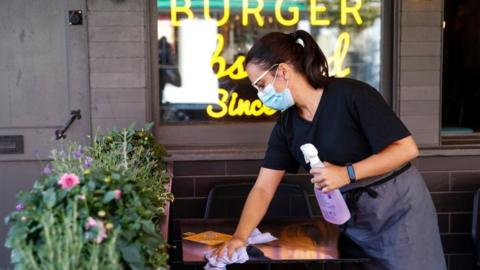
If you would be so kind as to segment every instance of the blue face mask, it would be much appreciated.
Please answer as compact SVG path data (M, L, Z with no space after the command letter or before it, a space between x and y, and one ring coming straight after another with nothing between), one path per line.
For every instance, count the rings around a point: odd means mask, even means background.
M258 92L257 94L259 98L263 103L267 107L277 110L285 110L294 105L295 103L291 94L291 92L288 86L288 79L286 86L284 90L280 92L276 92L273 86L276 78L277 72L275 75L273 82L267 85L263 90Z

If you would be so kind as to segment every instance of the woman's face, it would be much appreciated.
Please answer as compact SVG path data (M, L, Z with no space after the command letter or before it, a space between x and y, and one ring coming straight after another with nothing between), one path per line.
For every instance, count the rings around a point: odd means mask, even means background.
M263 90L268 84L273 83L273 88L274 86L275 91L280 92L284 90L286 86L285 72L281 72L285 69L283 62L282 64L277 64L273 65L266 70L260 66L256 64L248 64L246 68L247 73L250 80L252 84L259 92Z

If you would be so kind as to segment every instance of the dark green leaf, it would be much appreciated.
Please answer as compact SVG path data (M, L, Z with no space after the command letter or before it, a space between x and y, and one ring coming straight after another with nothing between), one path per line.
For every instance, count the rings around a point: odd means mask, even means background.
M140 249L139 246L135 245L130 245L128 246L120 247L122 256L124 260L130 263L134 263L135 264L139 263L140 264L144 264L144 260L140 253Z
M89 241L95 239L97 235L97 233L92 229L91 231L87 231L84 235L85 239Z
M117 180L117 181L121 179L121 178L120 174L116 173L113 173L111 177L112 177L113 180Z
M150 123L146 123L144 127L145 130L147 131L151 129L154 125L154 122L148 122Z
M103 203L108 203L114 199L115 197L115 193L114 191L110 191L106 193L103 199Z
M137 231L133 230L130 230L126 229L122 231L122 235L127 241L131 241L137 234Z
M7 235L7 242L5 243L6 247L11 248L13 247L13 244L14 242L25 238L27 234L27 227L22 223L17 223L10 228Z
M60 190L62 191L58 192L58 196L57 200L60 201L62 201L66 196L67 192L64 190Z
M123 191L124 193L131 192L133 188L134 187L130 184L128 184L124 186Z
M11 254L11 262L12 264L21 263L23 260L21 254L21 252L16 249L12 249Z
M131 130L135 129L136 123L134 122L132 123L128 126L128 129Z
M145 246L147 246L151 248L152 249L154 249L161 245L163 241L161 239L153 237L145 237L143 241Z
M46 205L48 208L52 208L55 205L56 201L56 195L53 189L51 188L41 194L43 194L43 201Z
M4 223L8 225L10 223L11 219L11 215L9 215L4 218Z
M136 263L130 263L128 264L130 268L130 269L135 270L149 270L149 268L145 267L145 265L144 264Z
M145 221L143 222L142 223L142 230L147 234L153 235L157 235L157 233L155 229L155 227L153 223L149 221Z
M91 190L91 191L95 189L96 185L95 182L91 181L89 181L87 185L89 190Z

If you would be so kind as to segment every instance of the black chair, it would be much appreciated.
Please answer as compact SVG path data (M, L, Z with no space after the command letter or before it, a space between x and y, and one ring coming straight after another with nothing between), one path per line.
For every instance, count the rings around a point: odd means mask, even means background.
M480 230L480 226L478 218L479 218L480 204L480 189L478 189L474 194L473 210L472 217L472 223L471 232L473 249L474 265L474 269L480 269L480 236L479 238Z
M233 184L228 184L218 185L212 188L209 192L205 211L204 218L239 218L245 202L248 195L253 186L253 183L237 183ZM278 188L264 218L294 217L301 218L307 218L312 217L312 211L306 192L298 185L281 183Z

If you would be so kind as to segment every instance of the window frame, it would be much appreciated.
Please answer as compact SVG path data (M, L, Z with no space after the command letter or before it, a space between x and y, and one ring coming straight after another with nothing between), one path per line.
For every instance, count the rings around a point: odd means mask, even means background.
M215 159L226 156L230 159L255 159L262 158L272 128L276 122L226 123L221 122L213 124L191 123L187 125L181 123L169 124L160 124L160 115L159 92L158 61L152 57L158 55L157 36L157 12L156 0L149 0L150 11L148 15L150 20L148 33L149 45L147 57L150 72L146 82L150 93L147 93L147 119L155 123L153 130L159 143L163 144L169 152L174 154L173 159L182 160L192 158L197 160L206 159ZM398 40L396 26L398 19L394 11L398 1L388 1L382 0L381 27L381 56L380 92L394 111L398 112L398 98L394 90L397 80L397 53Z

